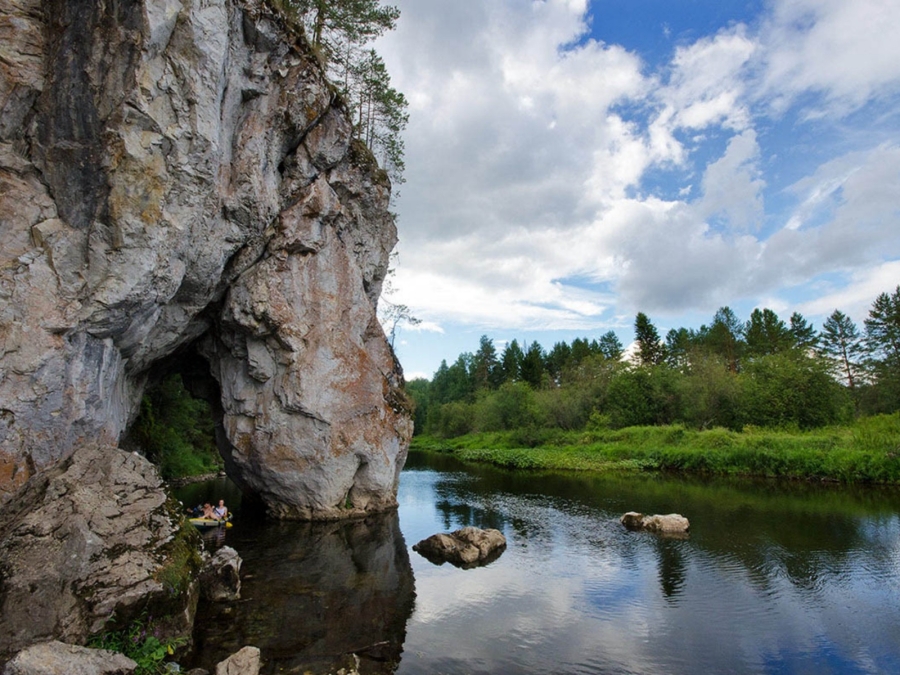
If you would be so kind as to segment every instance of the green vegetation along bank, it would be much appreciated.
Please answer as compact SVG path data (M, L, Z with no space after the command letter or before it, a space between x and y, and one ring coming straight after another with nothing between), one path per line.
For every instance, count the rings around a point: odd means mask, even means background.
M449 452L463 461L485 462L508 468L537 470L624 471L665 471L712 475L760 477L864 483L900 484L900 413L863 418L850 425L821 428L809 431L782 431L752 428L737 432L725 429L693 430L680 425L631 427L613 430L537 432L522 431L478 433L446 439L418 435L413 439L412 450Z

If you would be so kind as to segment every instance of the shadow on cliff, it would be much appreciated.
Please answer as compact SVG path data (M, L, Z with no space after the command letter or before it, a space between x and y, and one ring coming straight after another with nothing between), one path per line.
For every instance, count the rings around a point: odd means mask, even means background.
M242 518L228 534L227 544L237 549L243 559L241 600L235 603L210 603L201 605L195 626L195 649L190 665L208 668L248 643L260 648L263 662L261 673L298 672L327 673L352 665L354 653L360 660L359 672L366 674L394 673L399 665L409 619L415 602L414 577L396 510L355 521L326 523L274 522Z

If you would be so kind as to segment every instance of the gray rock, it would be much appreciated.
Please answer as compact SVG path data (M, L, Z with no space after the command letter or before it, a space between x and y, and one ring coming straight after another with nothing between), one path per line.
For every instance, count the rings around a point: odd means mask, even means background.
M146 383L176 353L199 362L218 381L219 441L229 474L245 491L257 494L273 516L333 520L392 507L413 426L400 389L403 377L376 317L376 307L397 233L389 208L390 183L366 149L351 138L352 124L315 58L263 0L137 0L122 8L110 3L59 3L60 11L47 11L40 0L0 0L0 15L14 17L0 69L0 504L28 479L89 444L118 444L135 418Z
M126 621L145 607L159 620L167 617L165 628L171 636L190 633L197 596L189 591L200 560L192 561L189 547L198 534L172 517L172 508L154 466L141 456L108 447L85 447L57 466L34 477L0 512L0 654L0 659L35 642L55 638L78 644L107 627L106 622L113 616Z
M631 530L644 530L665 535L687 535L690 525L689 520L680 514L657 515L646 516L636 512L628 512L621 517L620 522L627 528Z
M211 559L206 562L200 574L200 584L203 597L214 602L239 600L241 587L240 572L242 561L236 550L227 546L222 546Z
M436 564L447 562L459 567L472 567L487 564L500 556L506 545L506 540L503 534L494 528L484 530L469 526L448 534L436 534L415 544L412 549Z
M246 646L239 651L217 665L215 671L215 675L258 675L260 668L260 650L252 646Z
M67 644L57 641L51 641L33 645L20 652L6 664L2 675L131 675L137 667L137 663L121 654L105 650L98 650Z

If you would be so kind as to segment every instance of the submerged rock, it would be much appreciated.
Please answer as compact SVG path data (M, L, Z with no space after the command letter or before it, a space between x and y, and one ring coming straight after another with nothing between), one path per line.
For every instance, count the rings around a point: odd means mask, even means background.
M690 525L689 520L680 514L652 515L647 516L636 512L628 512L621 517L620 522L627 528L631 530L644 530L665 535L687 535Z
M438 533L413 545L413 550L435 564L442 564L447 561L458 567L468 568L487 564L498 558L506 547L506 539L500 531L495 529L481 529L469 526L448 534Z
M137 663L124 655L110 651L93 649L67 644L57 641L51 641L34 645L18 653L4 668L3 675L131 675L138 667Z

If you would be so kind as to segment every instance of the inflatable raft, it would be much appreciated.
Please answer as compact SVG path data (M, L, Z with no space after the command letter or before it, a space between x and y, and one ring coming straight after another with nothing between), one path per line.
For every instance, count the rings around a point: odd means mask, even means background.
M227 520L223 520L207 518L189 518L190 523L200 529L206 529L220 527L231 528L230 515Z

